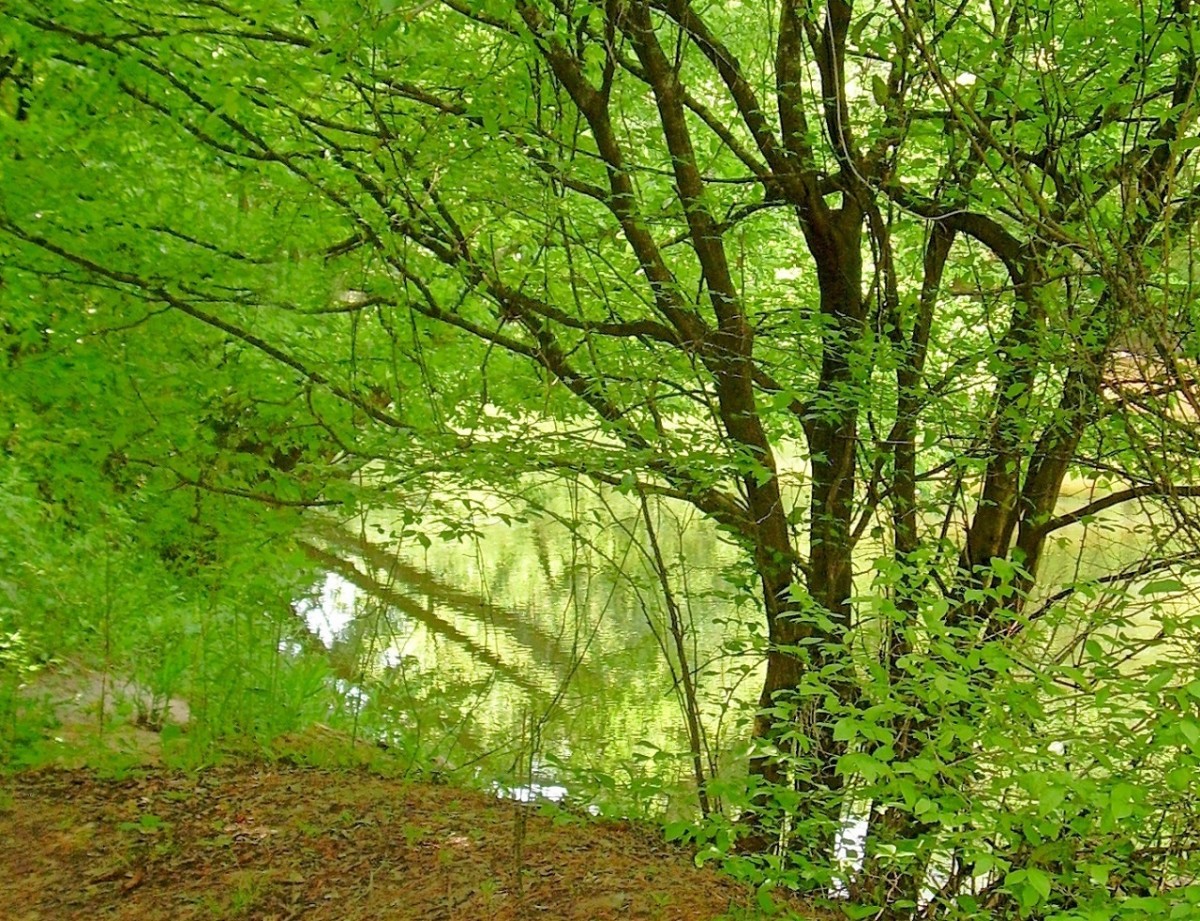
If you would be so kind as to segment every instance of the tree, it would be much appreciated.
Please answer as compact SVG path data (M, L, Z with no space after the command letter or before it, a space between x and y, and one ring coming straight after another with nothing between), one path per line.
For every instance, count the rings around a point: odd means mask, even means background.
M834 836L849 812L868 804L867 860L854 891L901 917L936 878L946 903L980 888L998 905L1083 904L1085 888L1038 848L1054 835L986 824L968 805L1004 788L998 777L1048 730L1056 687L1094 694L1102 678L1130 696L1167 673L1117 669L1106 649L1092 667L1034 660L1053 623L1069 632L1067 662L1098 634L1077 605L1116 586L1142 586L1195 557L1186 540L1195 477L1191 246L1196 214L1197 21L1189 0L1151 8L1095 0L964 3L894 0L856 9L846 0L729 5L673 0L444 0L440 3L134 2L107 5L9 0L15 30L5 49L7 181L0 201L7 309L44 310L21 297L31 284L69 297L98 284L119 313L183 315L215 331L281 394L303 394L303 413L343 452L375 460L381 484L414 469L552 471L692 503L727 531L753 565L770 642L751 771L763 784L753 808L764 847L772 795L794 818L788 854L826 885ZM1135 566L1040 586L1047 546L1064 530L1131 503L1178 527ZM1130 771L1141 785L1195 762L1195 744L1179 722L1155 729L1144 758L1100 771L1110 808ZM1068 476L1110 480L1110 490L1072 509L1061 504ZM1188 673L1171 655L1171 672L1152 693L1186 705ZM1160 849L1159 874L1186 849L1174 830L1132 850ZM1146 796L1116 818L1166 813L1179 798ZM779 448L796 443L803 462L781 465Z

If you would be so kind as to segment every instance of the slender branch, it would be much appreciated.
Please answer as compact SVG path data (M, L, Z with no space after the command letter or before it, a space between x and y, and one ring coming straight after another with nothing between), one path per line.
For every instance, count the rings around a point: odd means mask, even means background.
M1127 582L1157 574L1179 565L1200 562L1200 550L1193 550L1167 558L1144 561L1120 571L1068 586L1046 598L1039 607L1025 618L1029 622L1033 622L1046 614L1057 605L1071 597L1085 587L1095 585L1104 586Z
M1143 485L1114 492L1068 513L1056 517L1044 523L1040 529L1041 534L1048 534L1069 526L1117 505L1141 498L1151 498L1165 500L1181 498L1200 498L1200 485L1167 486Z

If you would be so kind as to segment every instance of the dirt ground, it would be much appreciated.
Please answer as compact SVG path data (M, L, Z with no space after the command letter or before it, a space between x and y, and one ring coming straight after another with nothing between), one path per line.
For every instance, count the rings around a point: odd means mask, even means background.
M433 921L532 919L662 919L666 921L761 918L753 892L712 869L697 869L686 851L663 844L655 831L626 824L539 815L536 808L450 787L386 779L360 771L330 771L276 764L238 763L189 774L150 767L118 780L104 780L85 770L46 770L0 779L0 918L16 921L242 919L427 919ZM832 914L805 911L776 917L827 918Z

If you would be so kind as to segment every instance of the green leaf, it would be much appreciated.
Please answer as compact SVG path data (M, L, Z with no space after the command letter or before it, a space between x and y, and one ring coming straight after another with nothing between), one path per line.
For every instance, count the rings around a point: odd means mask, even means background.
M852 752L838 758L837 772L843 776L854 774L860 775L868 782L873 782L887 770L886 766L869 754L861 752Z
M1168 772L1166 777L1168 785L1172 790L1179 792L1187 791L1191 788L1196 778L1196 769L1192 767L1177 767Z
M1132 816L1137 790L1129 783L1120 783L1114 786L1110 794L1110 812L1114 819L1119 820Z
M768 882L758 887L756 894L756 901L760 910L768 915L773 915L777 913L778 909L776 904L771 894L772 889L774 888L773 884Z
M674 841L679 840L688 835L692 828L692 823L685 820L678 820L667 823L664 829L664 834L667 841Z
M846 916L853 921L864 921L864 919L875 918L879 917L883 909L883 906L872 904L863 903L859 904L845 904L842 909Z
M877 105L883 107L887 105L889 97L889 93L887 83L880 75L874 74L871 79L872 96Z
M1152 693L1161 690L1169 684L1175 676L1176 670L1174 666L1167 665L1157 669L1144 686L1145 691ZM1200 682L1194 682L1199 687L1200 689Z
M1038 868L1031 867L1026 870L1026 881L1033 889L1043 901L1049 899L1052 887L1052 881L1050 876L1044 871Z
M1186 588L1185 584L1177 579L1171 578L1165 578L1148 582L1140 589L1139 594L1143 596L1155 594L1183 592Z

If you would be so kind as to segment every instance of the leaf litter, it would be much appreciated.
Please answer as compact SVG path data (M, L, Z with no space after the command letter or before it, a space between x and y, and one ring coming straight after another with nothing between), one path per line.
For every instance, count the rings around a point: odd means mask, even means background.
M191 774L154 767L109 780L87 770L49 769L10 776L0 794L0 917L20 921L105 918L132 921L188 921L192 919L284 919L471 921L658 919L665 921L759 917L753 890L709 867L696 868L687 850L664 843L655 829L626 822L584 820L557 822L534 806L448 786L387 778L357 770L326 770L282 764L240 761ZM835 917L794 903L795 918Z

